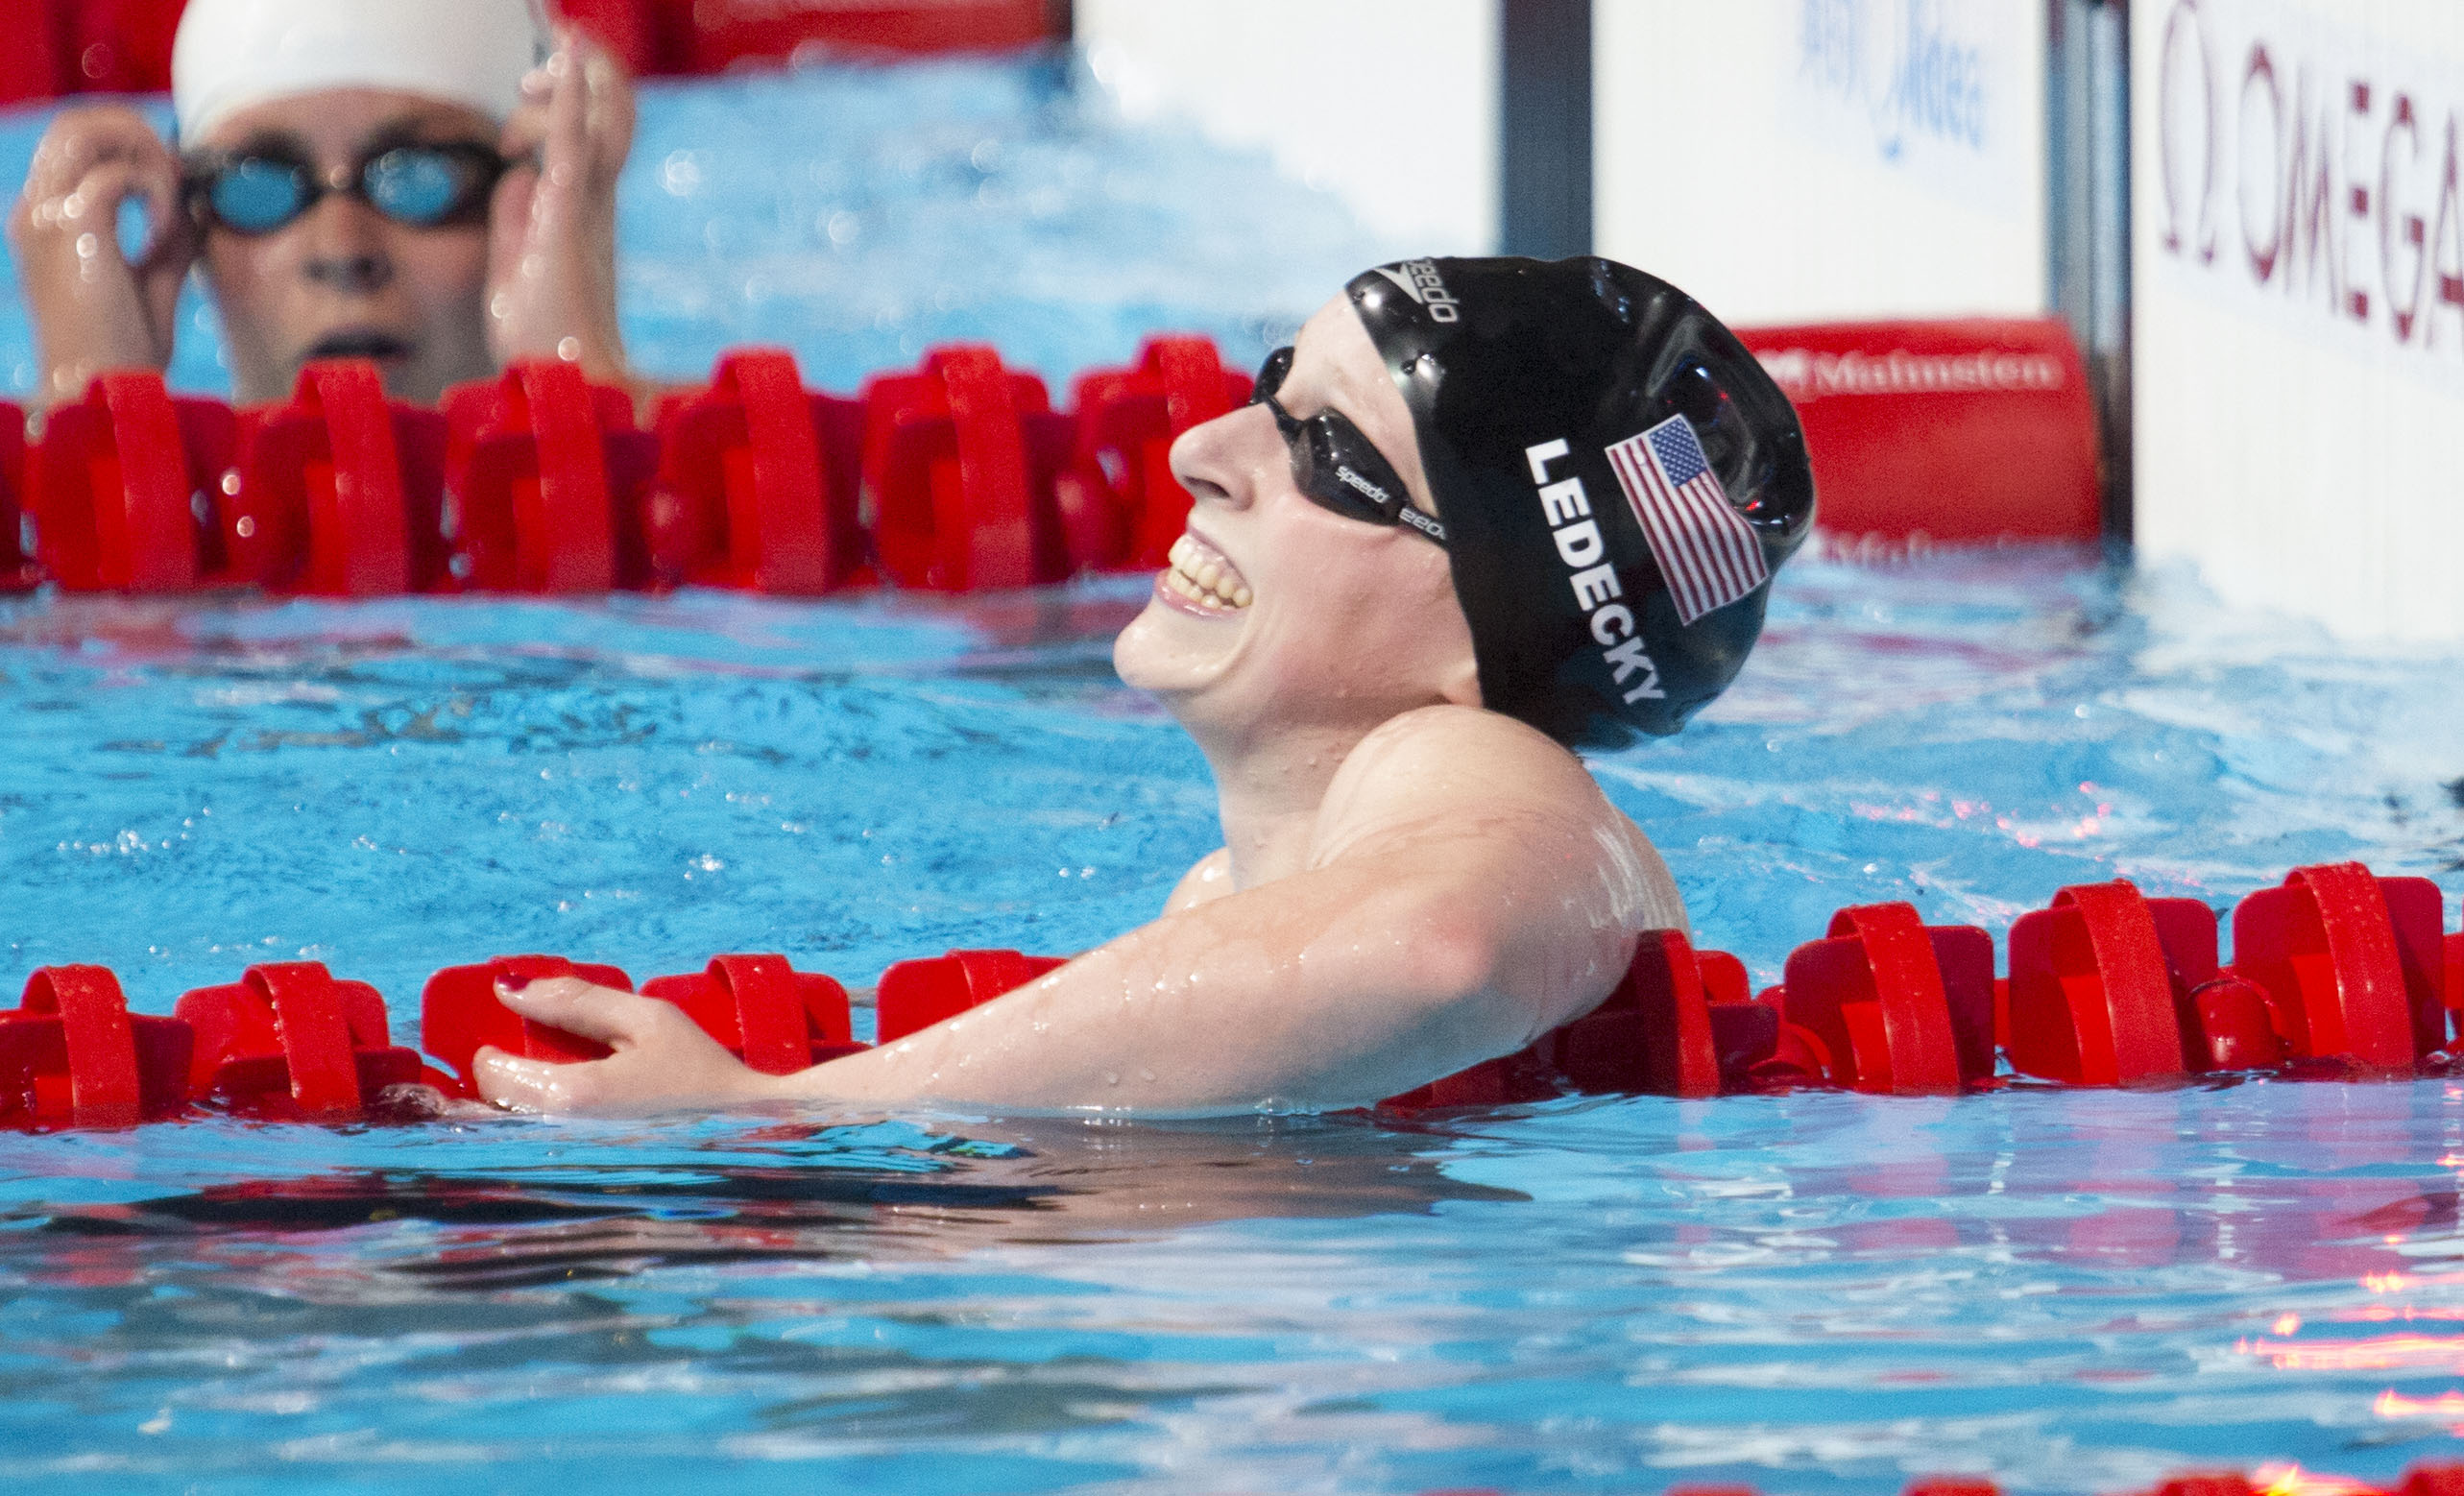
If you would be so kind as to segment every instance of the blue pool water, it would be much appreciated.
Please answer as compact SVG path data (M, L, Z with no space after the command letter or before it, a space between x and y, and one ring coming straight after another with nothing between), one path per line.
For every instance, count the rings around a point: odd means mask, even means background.
M417 1126L329 1130L209 1122L117 1134L0 1135L0 1484L12 1491L567 1490L594 1480L657 1490L1655 1491L1674 1482L1749 1481L1774 1492L1888 1492L1920 1471L1985 1472L2017 1490L2121 1491L2187 1465L2282 1460L2375 1480L2464 1447L2464 1085L2431 1081L1891 1098L1596 1099L1426 1119L1267 1118L1164 1126L949 1117L606 1122L469 1117ZM1078 949L1145 917L1215 834L1211 787L1185 738L1111 676L1105 644L1144 587L1110 581L1033 596L795 605L705 593L587 604L30 601L0 604L0 985L54 960L107 961L148 1011L260 957L311 957L383 986L406 1033L427 971L507 950L555 949L659 975L728 949L773 949L851 978L954 943ZM1668 854L1705 943L1737 951L1765 981L1837 905L1891 897L1997 930L2065 883L2120 875L2223 905L2297 863L2353 857L2464 891L2464 652L2361 650L2214 604L2192 578L2017 551L1878 570L1806 563L1783 574L1767 640L1736 689L1683 736L1598 760L1598 777ZM635 340L681 371L741 336L787 337L835 385L976 319L1049 374L1121 356L1144 326L1201 326L1254 344L1305 310L1364 241L1332 205L1186 139L1130 137L1030 67L743 82L653 98L642 172L689 148L705 183L746 180L805 112L848 123L797 139L884 234L1003 233L981 303L951 306L878 236L860 274L793 241L820 205L676 207L654 199L629 277L709 293L706 323L664 296ZM951 102L986 111L995 164L1043 161L1063 193L1048 245L1028 215L992 205L901 109ZM1252 246L1286 236L1316 279L1284 288L1251 264L1156 302L1227 201ZM735 307L729 271L774 253L781 300ZM1088 235L1146 223L1110 279Z

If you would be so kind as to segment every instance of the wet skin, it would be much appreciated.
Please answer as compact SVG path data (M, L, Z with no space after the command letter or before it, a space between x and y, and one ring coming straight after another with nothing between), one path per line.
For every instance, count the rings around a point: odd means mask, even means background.
M1189 541L1115 648L1123 679L1157 695L1202 748L1217 777L1226 844L1185 875L1162 916L1004 998L885 1047L781 1078L754 1074L668 1004L561 978L500 994L517 1012L612 1045L608 1059L560 1066L482 1050L476 1075L487 1098L525 1110L631 1112L804 1101L855 1110L932 1100L1012 1112L1088 1109L1172 1116L1365 1104L1514 1049L1594 1007L1621 977L1642 929L1685 928L1682 905L1659 857L1569 752L1525 725L1480 709L1475 662L1442 552L1411 531L1337 517L1297 492L1284 443L1267 410L1253 406L1191 430L1172 448L1173 470L1196 497ZM1433 513L1404 404L1348 303L1339 297L1304 327L1282 400L1297 417L1339 408L1376 444Z

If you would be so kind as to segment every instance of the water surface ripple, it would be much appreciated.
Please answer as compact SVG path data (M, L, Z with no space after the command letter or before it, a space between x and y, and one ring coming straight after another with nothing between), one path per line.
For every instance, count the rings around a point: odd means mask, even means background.
M959 1117L570 1122L487 1118L339 1131L213 1121L117 1134L0 1135L0 1479L22 1490L555 1489L592 1479L758 1490L1653 1490L1675 1481L1748 1480L1774 1491L1891 1491L1919 1471L1975 1471L2030 1491L2120 1490L2186 1465L2272 1460L2385 1479L2464 1433L2464 1088L2428 1080L1891 1100L1847 1097L1592 1100L1427 1119L1281 1118L1161 1126ZM51 960L109 961L147 1010L260 957L312 957L382 985L405 1032L428 969L517 948L614 959L642 977L730 949L776 949L851 978L954 943L1075 950L1146 916L1214 833L1204 766L1172 726L1111 678L1103 641L1142 595L1134 581L959 605L882 598L812 607L697 593L583 606L33 600L0 607L0 982ZM2187 580L2017 552L1882 570L1792 567L1748 677L1691 732L1598 760L1600 778L1667 850L1707 942L1738 951L1763 978L1839 905L1892 897L1998 930L2063 883L2119 875L2223 905L2296 862L2355 856L2458 889L2464 730L2452 654L2360 650L2217 608Z

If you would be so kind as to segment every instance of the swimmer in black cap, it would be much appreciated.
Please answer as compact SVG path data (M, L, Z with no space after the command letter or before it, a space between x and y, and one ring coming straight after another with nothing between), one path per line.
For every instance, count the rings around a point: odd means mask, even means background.
M1266 365L1253 406L1191 430L1171 455L1196 506L1149 605L1115 644L1120 674L1161 699L1203 749L1217 777L1226 844L1185 876L1163 915L1013 994L887 1047L782 1078L746 1070L669 1004L558 978L503 995L522 1014L613 1045L609 1059L558 1066L482 1051L478 1080L491 1100L539 1110L640 1110L798 1099L858 1105L933 1100L1009 1109L1096 1108L1164 1116L1364 1104L1516 1049L1596 1006L1619 979L1644 929L1686 928L1683 908L1660 857L1567 749L1673 732L1733 679L1759 631L1771 575L1810 526L1814 495L1800 425L1785 398L1733 336L1674 286L1607 260L1437 259L1388 266L1360 277Z

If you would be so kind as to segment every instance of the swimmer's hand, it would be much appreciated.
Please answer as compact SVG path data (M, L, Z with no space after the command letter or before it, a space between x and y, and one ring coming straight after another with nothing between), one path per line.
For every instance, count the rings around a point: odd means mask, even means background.
M634 89L620 63L586 36L567 28L557 53L523 81L523 103L507 124L499 148L516 164L499 182L492 205L488 301L491 349L499 364L518 358L560 358L579 364L594 381L623 384L629 380L616 308L616 194L617 179L630 153L636 119Z
M36 403L46 405L78 398L95 375L113 369L166 368L172 354L178 295L197 252L194 228L181 202L181 171L174 155L142 115L122 105L68 109L54 121L39 143L9 229L36 336L40 374ZM117 229L124 202L142 203L148 221L148 235L133 262L123 252Z
M776 1078L753 1071L724 1050L673 1004L568 977L534 980L517 990L498 984L498 999L521 1016L609 1046L615 1051L604 1059L575 1063L552 1063L516 1057L493 1047L481 1048L473 1061L474 1077L483 1099L514 1111L622 1115L674 1110L732 1108L780 1098L784 1093Z

